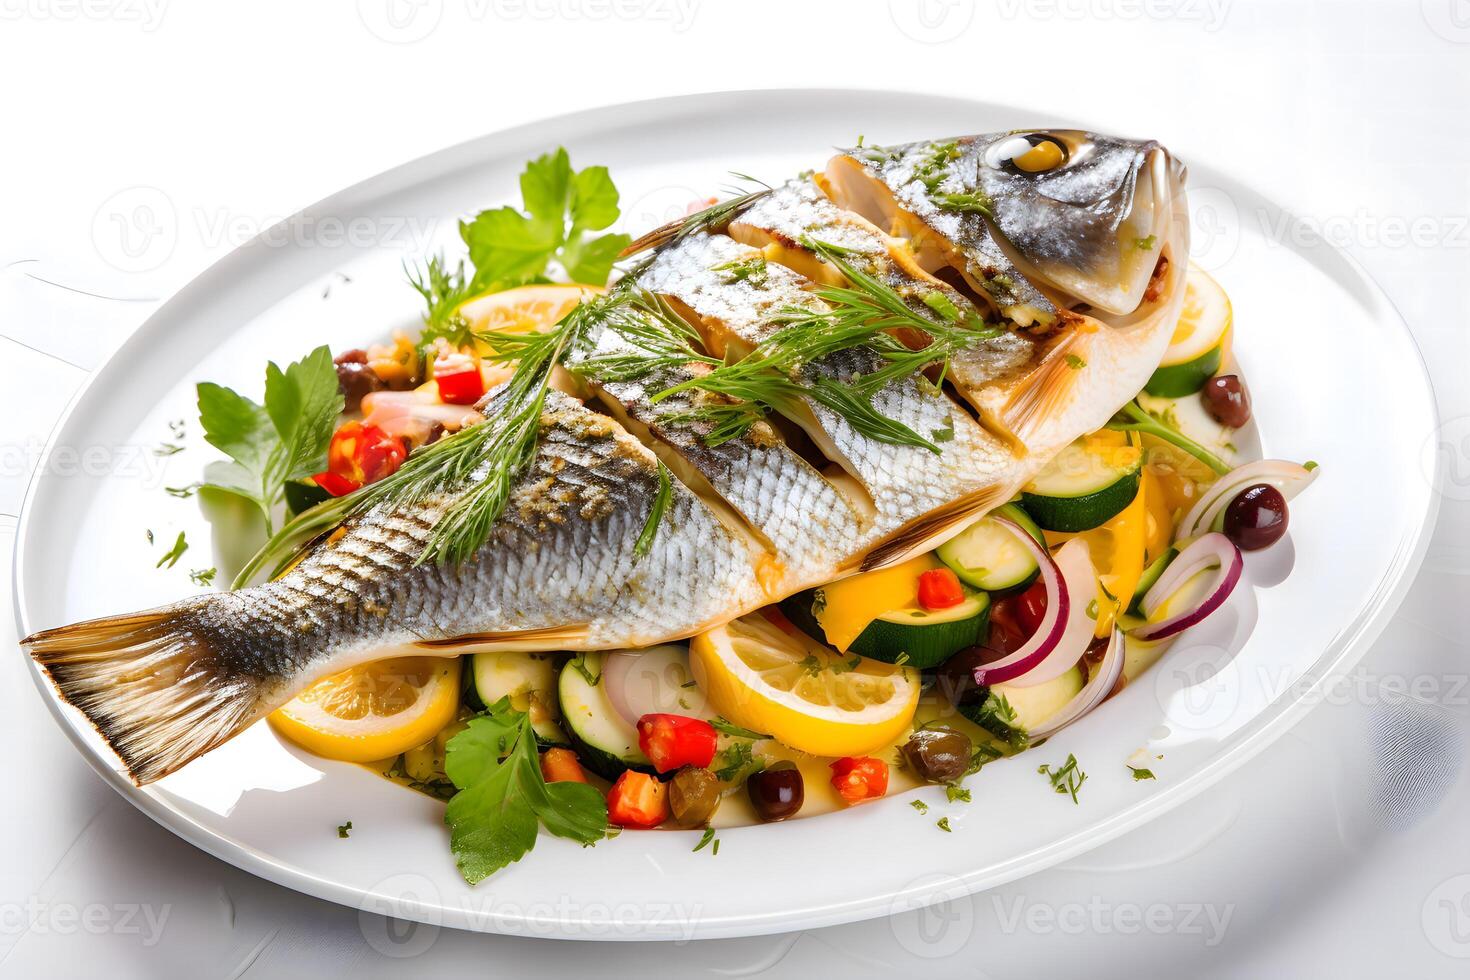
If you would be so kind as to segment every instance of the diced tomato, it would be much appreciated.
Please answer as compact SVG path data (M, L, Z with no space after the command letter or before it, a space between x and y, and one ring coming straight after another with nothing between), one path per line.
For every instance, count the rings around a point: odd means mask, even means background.
M626 769L607 793L609 821L617 826L644 829L655 827L667 820L670 814L666 786L656 778L646 773Z
M541 756L539 761L545 782L574 782L587 783L588 781L575 752L564 748L549 748Z
M637 725L639 746L659 772L668 772L688 765L703 768L710 766L716 751L718 737L715 730L708 722L695 718L672 714L652 713L641 716Z
M485 394L484 380L477 360L467 355L457 353L438 358L434 362L433 373L441 401L447 404L462 405L473 405Z
M947 567L923 572L918 579L918 601L923 608L930 610L950 608L964 602L964 591L956 574Z
M870 757L844 757L830 764L832 772L831 783L848 806L884 796L888 785L889 768L882 760Z
M317 484L335 496L340 496L387 477L397 470L407 458L408 452L403 440L390 435L381 428L354 420L344 424L333 434L328 450L328 469L323 473L317 474L312 478Z
M1017 624L1025 633L1028 638L1040 627L1047 610L1047 593L1045 583L1039 579L1017 597L1015 608Z
M338 475L329 471L314 475L312 479L319 487L335 497L344 496L360 488L361 484L353 480Z

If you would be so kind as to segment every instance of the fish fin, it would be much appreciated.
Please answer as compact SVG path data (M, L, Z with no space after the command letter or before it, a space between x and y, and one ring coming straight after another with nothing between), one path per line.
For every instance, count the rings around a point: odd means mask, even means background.
M901 527L881 541L863 557L857 571L864 572L894 564L933 549L988 512L1003 503L1009 497L1001 486L991 486L962 496Z
M478 649L502 647L508 650L528 651L535 650L555 650L566 649L586 640L589 630L585 623L561 626L516 630L474 633L436 639L416 641L414 646L430 650L439 650L449 647L472 646Z
M999 411L997 421L1008 441L1024 452L1034 440L1037 427L1053 416L1062 397L1076 382L1078 374L1073 365L1073 348L1078 345L1081 333L1077 328L1064 334L1043 357L1039 364L1017 382Z
M135 783L142 785L161 778L231 738L255 720L260 702L261 679L231 668L226 657L211 645L209 631L199 629L195 614L207 600L194 599L159 609L93 620L36 633L22 641L22 646L44 668L65 701L81 710L123 762Z

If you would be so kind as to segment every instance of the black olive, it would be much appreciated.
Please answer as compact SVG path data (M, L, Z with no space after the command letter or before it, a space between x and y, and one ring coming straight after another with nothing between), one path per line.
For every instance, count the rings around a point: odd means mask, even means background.
M963 648L946 660L937 670L936 683L940 693L956 706L981 702L987 696L988 688L975 682L974 673L976 668L1000 659L1007 654L988 646L980 645Z
M1286 500L1279 490L1268 484L1257 484L1247 487L1234 497L1224 512L1224 534L1241 549L1251 551L1262 549L1278 541L1288 528L1289 514Z
M344 395L344 411L358 411L363 397L371 393L383 390L387 386L371 367L364 363L348 360L337 363L336 368L339 390Z
M794 768L776 768L763 770L748 777L746 784L747 792L758 818L766 823L780 821L795 815L801 808L804 802L804 782L800 771Z
M917 730L901 749L905 759L917 775L928 782L941 783L953 781L964 775L972 762L972 744L969 737L959 732L943 728L930 728Z
M1245 425L1251 418L1249 393L1237 375L1221 375L1208 379L1202 391L1202 398L1208 412L1220 423L1231 428L1239 428Z

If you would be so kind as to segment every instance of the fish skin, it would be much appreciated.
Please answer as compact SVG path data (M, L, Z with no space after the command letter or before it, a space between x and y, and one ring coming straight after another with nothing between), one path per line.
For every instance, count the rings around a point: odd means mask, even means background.
M776 188L732 222L728 232L735 240L761 249L766 256L812 276L810 268L829 270L823 279L836 285L845 284L843 275L831 264L824 264L802 241L808 237L846 249L845 260L862 272L886 284L922 313L924 295L939 292L964 316L983 315L959 289L921 269L906 241L889 236L863 217L834 203L812 177L801 177ZM952 356L947 376L992 431L1009 440L1015 435L1006 430L1001 411L1009 396L1010 385L1036 367L1047 349L1044 340L1032 331L1009 327Z
M1080 317L1065 336L1086 366L1065 370L1055 348L1038 359L1017 388L1031 415L1029 454L1016 452L923 378L897 380L875 395L875 407L924 434L954 426L940 453L868 440L818 403L793 411L793 418L849 476L818 476L795 452L764 445L764 431L721 452L670 439L667 445L717 490L782 556L801 546L802 524L839 529L773 589L758 569L767 555L696 491L672 481L668 508L646 556L636 546L660 489L655 454L617 422L556 391L549 392L537 452L485 546L463 565L416 564L435 522L457 498L448 490L403 507L380 505L347 522L275 582L230 593L207 594L154 610L45 630L22 641L69 701L83 709L140 784L162 777L230 738L316 680L364 662L411 653L454 655L473 649L569 650L643 646L684 636L739 616L789 591L931 548L1013 494L1062 445L1100 425L1142 385L1167 343L1181 298L1188 222L1175 193L1163 252L1173 258L1160 284L1165 299L1115 319ZM677 300L682 311L739 351L769 337L792 306L821 310L814 283L775 261L761 283L731 282L718 266L762 254L722 234L691 236L661 251L642 274L644 284ZM876 353L855 348L801 368L804 378L849 378L873 369ZM660 425L644 390L603 390L641 424ZM758 506L762 492L793 501L800 514L790 519ZM887 187L873 174L850 170L851 186ZM916 215L896 206L890 216L933 233Z
M1009 447L988 432L946 396L921 377L893 381L873 397L873 405L882 413L919 433L954 432L938 454L923 448L882 443L861 434L837 413L807 398L804 412L792 416L832 461L841 464L863 487L878 514L863 547L871 547L900 529L916 515L983 491L1008 494L1026 477ZM810 291L814 284L784 266L769 263L763 282L728 282L719 267L761 258L763 253L721 234L691 236L663 250L641 277L644 287L671 297L693 314L702 330L719 333L743 355L781 329L780 314L795 307L822 311L827 306ZM841 381L874 371L880 363L877 353L859 347L806 366L802 372L807 382L826 376Z
M702 480L752 528L771 552L779 578L766 580L772 590L787 591L779 581L811 582L832 574L835 556L847 556L861 548L869 518L793 449L764 421L737 438L711 447L704 442L710 423L676 424L675 418L698 407L700 394L684 390L654 403L651 396L707 372L708 367L691 363L632 380L588 381L625 423L642 426L665 448ZM590 358L627 352L634 346L611 328L602 328L587 350L574 352L567 364L573 372Z

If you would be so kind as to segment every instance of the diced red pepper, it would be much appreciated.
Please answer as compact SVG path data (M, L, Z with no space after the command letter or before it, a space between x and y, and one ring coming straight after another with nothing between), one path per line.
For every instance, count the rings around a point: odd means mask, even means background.
M360 488L361 484L355 481L327 471L315 475L312 479L319 487L335 497L344 496Z
M923 608L930 610L946 609L960 604L965 598L963 589L957 575L948 568L928 570L919 576L918 589L918 601Z
M390 435L381 428L354 420L344 424L333 434L328 450L328 469L312 478L315 482L334 496L342 496L363 486L385 478L397 470L407 458L408 452L403 440Z
M474 405L485 393L485 386L478 362L475 358L462 354L452 354L435 359L433 373L438 389L440 400L447 404L464 405Z
M668 772L689 765L701 768L709 767L717 748L718 735L712 725L700 719L672 714L652 713L641 716L637 725L639 746L659 772Z
M548 782L574 782L587 783L588 781L576 754L571 750L557 747L548 749L540 756L540 765L544 780Z
M1040 627L1047 610L1047 590L1044 582L1039 579L1017 597L1015 608L1017 624L1028 638Z
M884 796L887 789L889 774L888 766L882 760L870 757L846 757L829 764L833 774L831 778L832 785L847 804L851 805Z
M609 821L617 826L642 829L655 827L667 820L670 814L666 786L656 778L646 773L626 769L610 789L607 797Z

